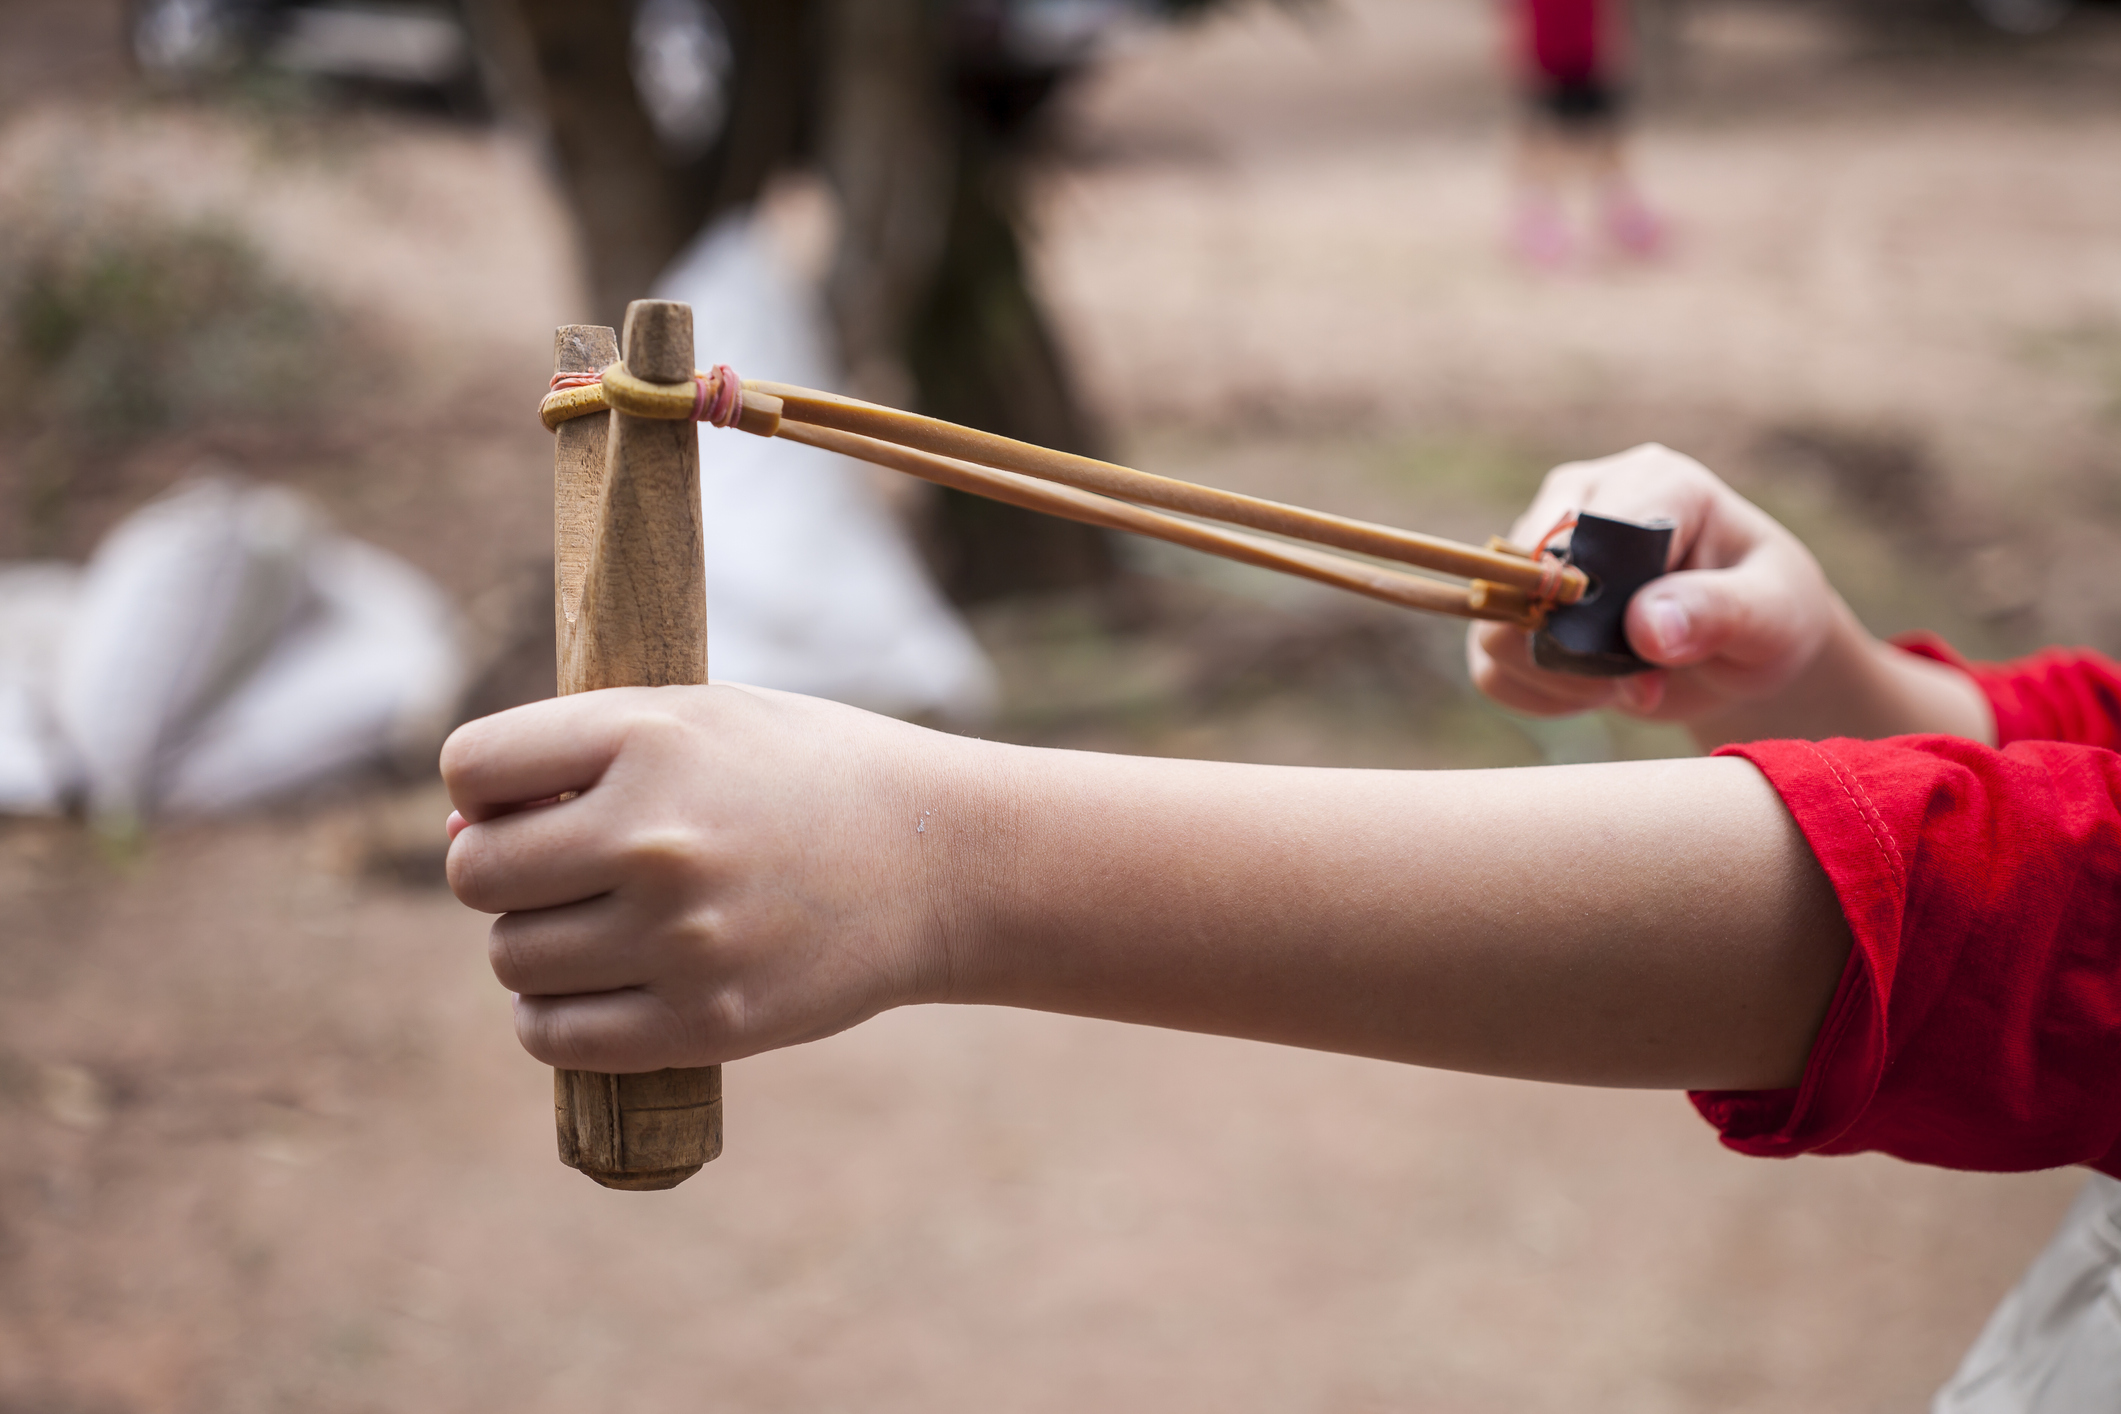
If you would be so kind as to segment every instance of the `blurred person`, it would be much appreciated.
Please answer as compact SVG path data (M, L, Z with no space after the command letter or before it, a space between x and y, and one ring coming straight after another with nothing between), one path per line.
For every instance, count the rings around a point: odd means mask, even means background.
M1569 220L1570 196L1579 188L1588 194L1606 243L1625 257L1651 259L1666 247L1666 226L1642 196L1628 168L1624 129L1626 0L1512 0L1516 59L1524 107L1519 124L1515 163L1517 189L1509 236L1512 250L1528 263L1547 269L1564 265L1576 254L1577 242Z
M1977 667L1934 639L1895 647L1866 632L1795 537L1692 460L1655 446L1553 471L1516 533L1534 540L1571 510L1675 524L1668 573L1630 601L1627 636L1654 671L1617 682L1537 669L1519 629L1477 624L1468 645L1475 682L1505 706L1549 715L1607 706L1687 725L1708 757L1482 771L1368 771L1255 766L1029 748L951 736L815 700L732 685L598 691L516 709L460 728L444 749L452 887L468 905L496 914L489 952L526 1050L554 1066L623 1072L723 1062L829 1035L898 1005L950 1002L1028 1007L1553 1083L1682 1089L1733 1150L1764 1157L1875 1151L1946 1168L2011 1172L2078 1164L2095 1172L2063 1229L1936 1401L1937 1414L2084 1414L2121 1409L2121 1180L2121 665L2082 651Z

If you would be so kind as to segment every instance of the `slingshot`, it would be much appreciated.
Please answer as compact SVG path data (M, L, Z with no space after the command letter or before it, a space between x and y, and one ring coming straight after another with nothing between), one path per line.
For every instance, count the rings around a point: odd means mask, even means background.
M635 301L627 310L624 362L608 327L564 326L555 336L556 371L539 415L555 433L555 608L560 692L706 682L706 633L698 439L688 424L700 421L837 452L967 492L1088 524L1137 533L1425 611L1512 624L1533 632L1533 655L1542 667L1616 677L1648 666L1628 649L1621 623L1629 596L1666 569L1670 526L1641 526L1586 514L1566 518L1546 540L1570 530L1568 547L1523 549L1497 539L1481 547L1171 479L812 389L740 379L725 365L694 372L691 309L669 301ZM607 1187L671 1188L721 1152L719 1066L623 1075L556 1070L555 1097L561 1157ZM1387 561L1465 580L1459 585L1376 562Z
M549 429L608 408L646 419L703 421L833 451L954 488L1077 521L1143 534L1238 561L1290 573L1410 608L1540 628L1555 608L1582 600L1589 585L1585 572L1556 555L1543 555L1496 540L1480 547L1163 477L808 388L737 378L725 365L678 384L650 384L618 363L591 377L560 376L539 411ZM1319 549L1314 544L1467 579L1461 586ZM1225 526L1285 537L1279 541Z

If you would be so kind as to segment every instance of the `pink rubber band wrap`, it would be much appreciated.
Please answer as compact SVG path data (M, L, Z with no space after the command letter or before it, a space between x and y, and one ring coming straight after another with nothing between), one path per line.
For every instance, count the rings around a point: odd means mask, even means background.
M1540 583L1532 596L1533 610L1542 617L1558 604L1564 575L1568 567L1565 555L1549 550L1550 543L1577 523L1577 512L1569 511L1564 514L1539 542L1533 553L1541 571Z
M717 428L728 428L735 424L742 408L740 381L731 366L718 363L710 373L693 375L696 383L693 420L704 421Z
M743 411L741 381L731 366L718 363L710 373L694 373L694 398L691 420L722 428L733 427ZM572 389L600 385L603 374L598 371L558 373L551 376L550 392L555 393Z

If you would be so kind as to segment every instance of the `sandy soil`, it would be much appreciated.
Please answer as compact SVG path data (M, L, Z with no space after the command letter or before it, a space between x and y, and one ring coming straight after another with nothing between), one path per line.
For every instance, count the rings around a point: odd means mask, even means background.
M1916 1410L2075 1191L2073 1175L1955 1176L1873 1159L1757 1163L1724 1153L1679 1097L1535 1087L1037 1015L925 1008L729 1070L729 1153L671 1195L608 1195L552 1159L546 1072L517 1051L482 952L483 923L434 886L441 802L416 783L160 836L139 859L110 860L64 822L0 825L0 1412L631 1409L1804 1410ZM2121 534L2114 411L2121 398L2121 99L2114 36L2096 25L2015 56L1880 44L1779 9L1705 10L1641 145L1645 172L1680 233L1670 264L1528 277L1499 257L1503 114L1479 7L1366 2L1310 29L1269 14L1143 41L1086 90L1040 202L1040 267L1097 401L1144 464L1410 524L1480 535L1505 523L1546 461L1654 435L1702 451L1805 530L1876 627L1927 623L1991 649L2062 635L2121 648L2121 604L2096 567ZM0 201L29 202L59 170L71 199L206 211L242 225L288 275L366 313L430 389L319 414L316 436L209 430L143 448L66 529L76 551L132 497L210 453L310 487L347 523L436 571L503 649L544 552L544 441L521 410L571 293L564 238L530 152L511 138L379 118L279 133L250 117L55 97L0 121ZM1151 605L1009 605L981 621L1010 684L1003 732L1030 741L1279 760L1442 765L1673 749L1670 737L1598 724L1532 728L1481 710L1452 679L1452 632L1293 588L1153 555Z
M572 1409L623 1392L630 1409L1911 1409L2074 1189L2071 1178L1939 1174L1873 1159L1767 1164L1722 1153L1677 1097L1528 1086L1058 1018L946 1008L894 1014L835 1040L731 1068L728 1154L673 1194L616 1199L553 1161L547 1074L516 1051L473 915L360 871L357 832L342 819L178 834L122 881L56 826L8 834L7 1120L0 1350L9 1410Z

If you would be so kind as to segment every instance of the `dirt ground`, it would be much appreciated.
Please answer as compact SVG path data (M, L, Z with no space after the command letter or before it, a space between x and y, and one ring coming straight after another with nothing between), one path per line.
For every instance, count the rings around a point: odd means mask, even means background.
M1025 1013L928 1008L729 1069L727 1154L672 1194L607 1194L554 1161L547 1072L517 1050L474 916L438 888L440 800L418 779L368 782L255 819L169 828L137 856L109 857L67 821L0 823L0 1414L423 1410L964 1410L1879 1411L1919 1409L2076 1190L2075 1175L1950 1175L1872 1158L1763 1163L1724 1153L1679 1096L1539 1087ZM2030 47L1848 28L1794 6L1699 5L1646 118L1641 167L1677 231L1668 262L1528 275L1501 256L1506 120L1489 13L1471 0L1352 0L1314 22L1258 12L1137 42L1080 92L1038 193L1039 271L1094 400L1139 465L1475 538L1504 528L1547 463L1655 437L1701 454L1802 530L1874 628L1934 627L1981 652L2064 638L2121 650L2121 598L2103 569L2121 543L2121 28L2098 15ZM417 118L143 103L86 59L0 106L0 231L52 209L231 222L298 288L359 316L374 366L301 417L174 429L84 465L49 518L0 524L1 553L78 553L141 496L208 459L307 487L347 526L421 563L456 596L488 661L485 707L538 691L549 445L526 411L575 295L567 234L531 149L517 137ZM1672 734L1613 722L1519 723L1467 695L1452 628L1173 554L1137 549L1124 593L983 609L977 624L1005 673L1000 735L1047 744L1327 764L1450 766L1675 752ZM816 202L798 185L777 198L793 259L818 248ZM0 493L27 485L23 451L0 449Z

